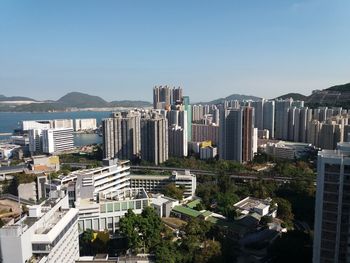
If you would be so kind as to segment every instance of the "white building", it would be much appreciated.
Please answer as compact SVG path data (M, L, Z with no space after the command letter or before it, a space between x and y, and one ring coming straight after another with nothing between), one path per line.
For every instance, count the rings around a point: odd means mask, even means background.
M151 197L151 206L156 210L157 214L161 217L169 217L172 209L176 206L179 205L179 201L165 196L161 194L157 194Z
M102 231L107 230L113 233L118 229L120 218L124 216L128 209L132 209L135 214L140 214L144 208L150 205L150 199L145 190L141 188L133 189L128 188L121 190L111 191L107 194L99 194L98 202L88 198L81 198L76 201L75 205L79 210L79 230L84 231L87 229L92 229L96 231Z
M31 153L41 153L39 152L45 153L52 154L74 149L73 133L73 129L69 128L59 128L55 129L51 128L49 129L33 129L28 131L29 139L29 149Z
M267 154L272 156L276 158L287 159L292 159L299 158L307 154L310 149L312 148L312 144L292 142L280 141L276 143L269 142L265 145L261 145L260 148Z
M23 120L21 124L22 131L27 131L35 129L47 129L51 128L51 125L50 120Z
M57 153L69 150L72 150L74 147L73 136L72 131L73 133L73 128L54 128L56 129L51 129L43 130L42 142L43 150L44 153L48 153L50 154Z
M266 199L259 199L251 197L247 197L233 205L240 213L246 215L252 213L256 213L260 215L261 217L264 216L268 215L269 216L276 217L277 213L277 209L270 210L271 203L272 199L268 198ZM274 205L277 207L277 204Z
M27 131L35 129L47 129L54 128L58 129L63 128L73 129L73 120L71 119L56 119L52 120L26 120L22 121L21 125L22 131Z
M53 198L41 204L29 207L29 216L25 216L16 222L11 222L0 229L0 242L2 263L24 263L28 262L49 263L63 262L68 263L73 263L79 258L78 219L78 210L73 208L69 208L68 201L68 195L63 197ZM62 191L59 195L63 195Z
M185 188L184 197L186 198L195 196L196 186L196 175L192 174L188 169L183 174L177 171L173 171L172 176L162 175L130 175L130 184L131 188L144 188L147 192L154 193L158 193L163 191L165 187L169 184L174 184L178 187L182 186Z
M55 119L50 121L51 125L51 128L58 129L73 129L73 120L71 119Z
M130 180L129 176L130 172L130 168L129 161L120 161L116 159L112 160L103 160L107 166L96 168L83 170L79 170L70 174L67 178L68 179L76 176L76 195L77 201L80 197L80 199L90 199L97 200L98 194L102 193L105 195L128 188L129 188L130 184Z
M95 129L97 128L96 119L93 118L89 119L75 119L74 125L75 131L96 130Z
M178 187L184 187L184 196L187 197L191 197L195 196L196 186L196 177L195 175L190 173L190 170L185 170L185 172L183 173L178 172L180 171L173 171L172 174L174 178L175 182L175 185Z
M0 160L6 160L12 157L13 156L13 152L20 147L19 145L7 144L0 144Z

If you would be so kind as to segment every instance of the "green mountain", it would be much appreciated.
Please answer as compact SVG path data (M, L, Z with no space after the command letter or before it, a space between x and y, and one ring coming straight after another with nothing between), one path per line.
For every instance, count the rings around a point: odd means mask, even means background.
M222 98L216 99L209 102L204 102L200 104L218 104L222 103L226 100L261 100L261 98L259 97L248 95L234 94L232 94L224 98Z
M293 100L303 100L305 101L308 97L299 93L289 93L284 95L283 95L276 98L277 99L284 99L293 98Z
M0 95L0 102L3 101L34 101L36 100L26 97L18 96L14 96L8 97L4 95Z
M312 107L326 106L331 107L342 107L348 109L350 109L350 83L345 83L347 84L338 85L327 88L328 89L314 91L305 101L307 106Z
M98 96L94 96L87 94L79 92L70 92L62 97L56 101L48 101L38 102L32 99L24 97L7 97L3 95L0 95L0 111L25 112L37 112L60 111L64 111L70 108L97 108L120 107L148 107L153 105L149 102L145 101L139 101L125 100L108 102ZM1 101L10 101L10 100L14 101L18 100L27 101L32 101L36 103L25 104L21 105L9 104L1 103Z
M77 92L71 92L61 97L58 101L57 99L57 103L64 105L62 106L70 107L83 108L108 107L109 103L101 98L97 96L94 96L83 93Z

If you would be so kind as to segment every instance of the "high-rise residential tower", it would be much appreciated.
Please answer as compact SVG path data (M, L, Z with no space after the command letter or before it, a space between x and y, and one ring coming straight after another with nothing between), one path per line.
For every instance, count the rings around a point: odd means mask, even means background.
M273 101L266 101L264 102L263 111L263 129L265 129L269 130L270 139L271 138L275 138L275 133L274 135L275 129L275 101L271 100Z
M253 158L254 138L254 124L255 112L253 107L242 107L243 114L242 131L242 161L244 162L251 161Z
M255 120L254 127L257 128L259 129L257 130L263 130L264 128L264 106L265 100L263 99L259 101L255 101L251 102L251 108L252 106L255 110L254 109L255 115Z
M168 86L157 86L153 88L153 105L154 109L162 109L167 108L180 102L181 104L182 100L182 97L183 91L181 87L176 88L174 87L172 88Z
M152 113L147 114L141 118L141 123L140 127L141 133L141 159L151 162L157 165L165 162L168 158L168 123L167 119L163 116L155 112L150 112Z
M190 100L189 96L184 96L183 98L183 102L184 108L187 113L187 135L188 141L191 141L192 139L192 106L190 104Z
M350 170L350 143L340 143L337 151L329 150L324 150L318 154L317 171L317 185L315 215L313 257L313 263L328 262L336 262L343 263L350 261Z
M111 159L115 158L124 159L134 159L139 157L141 149L140 126L140 112L129 111L131 112L123 112L113 113L111 117L102 121L103 141L103 157Z
M285 141L288 137L288 110L291 106L293 100L291 99L287 99L289 100L276 100L275 103L275 132L274 137L277 139L285 139Z
M221 111L219 132L220 136L219 145L219 156L221 159L238 161L239 162L243 162L252 160L253 156L253 152L254 122L254 108L250 107L243 107L236 109L233 108L225 109Z

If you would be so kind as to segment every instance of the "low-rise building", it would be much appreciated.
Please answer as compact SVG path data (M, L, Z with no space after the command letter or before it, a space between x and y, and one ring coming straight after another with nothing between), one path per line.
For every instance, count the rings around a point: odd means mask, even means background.
M7 160L11 158L16 150L20 148L20 146L19 145L9 144L0 144L0 160Z
M314 148L311 144L305 143L304 143L280 141L278 142L269 142L266 144L260 146L260 149L266 153L267 154L272 156L276 158L287 159L291 159L300 158L307 155L310 151L314 150Z
M96 119L94 118L90 118L92 119L75 119L74 124L75 131L83 131L92 130L96 130L97 126L96 123Z
M163 192L164 188L169 184L174 183L178 187L182 186L185 189L184 194L185 198L194 196L196 189L196 176L187 170L183 173L177 171L173 171L171 176L163 175L130 175L130 184L131 188L144 188L147 192L154 193L158 193Z
M35 173L49 172L58 171L60 170L60 165L59 156L35 155L37 156L32 156L29 160L29 169Z
M276 208L274 209L270 209L272 200L271 198L264 199L260 199L251 197L247 197L233 205L237 210L240 214L246 215L256 213L260 216L264 216L268 215L269 216L276 217L277 213L277 204L275 204Z
M151 206L156 210L157 214L161 217L169 217L172 209L176 206L179 205L179 201L165 196L161 194L156 194L151 197Z
M107 194L100 193L97 201L89 198L76 198L75 207L79 209L79 230L84 231L87 229L91 229L97 231L102 231L107 230L113 233L118 229L120 218L124 216L128 209L132 209L135 214L140 214L144 208L150 205L151 201L145 190L141 188L133 189L127 189L112 191Z

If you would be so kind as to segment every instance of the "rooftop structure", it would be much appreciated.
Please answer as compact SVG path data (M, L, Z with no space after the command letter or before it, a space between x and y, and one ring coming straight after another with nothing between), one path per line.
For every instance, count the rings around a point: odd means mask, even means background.
M106 194L100 193L99 195L98 202L87 198L78 199L75 205L79 210L79 228L82 232L87 229L92 229L96 231L102 231L107 230L113 233L118 227L120 218L124 216L128 209L132 209L135 214L140 214L144 208L150 205L151 201L145 190L141 188L133 189L129 188L129 189L118 190Z
M273 201L269 198L265 199L259 199L251 197L246 197L246 198L240 201L233 205L240 213L245 215L250 214L256 213L261 216L270 215L274 217L276 216L276 213L270 213L270 209L271 201Z
M9 144L0 144L0 160L6 160L12 157L13 156L13 152L20 147L19 145Z
M196 189L196 176L188 170L183 173L177 171L173 171L172 175L130 175L130 184L132 188L136 187L140 187L144 188L147 192L156 193L162 192L167 185L173 183L178 187L182 186L185 188L184 195L185 198L194 196Z
M267 144L260 146L260 147L266 154L274 156L277 158L290 159L299 158L306 155L310 150L315 148L310 144L306 143L292 142L280 141L276 143L272 142L268 142Z
M33 262L38 262L42 263L47 262L75 262L79 257L79 247L77 222L78 218L78 210L73 208L69 208L68 201L68 195L64 196L63 192L55 192L52 198L39 205L29 206L29 215L22 218L16 222L13 220L0 229L0 242L2 261L6 263Z

